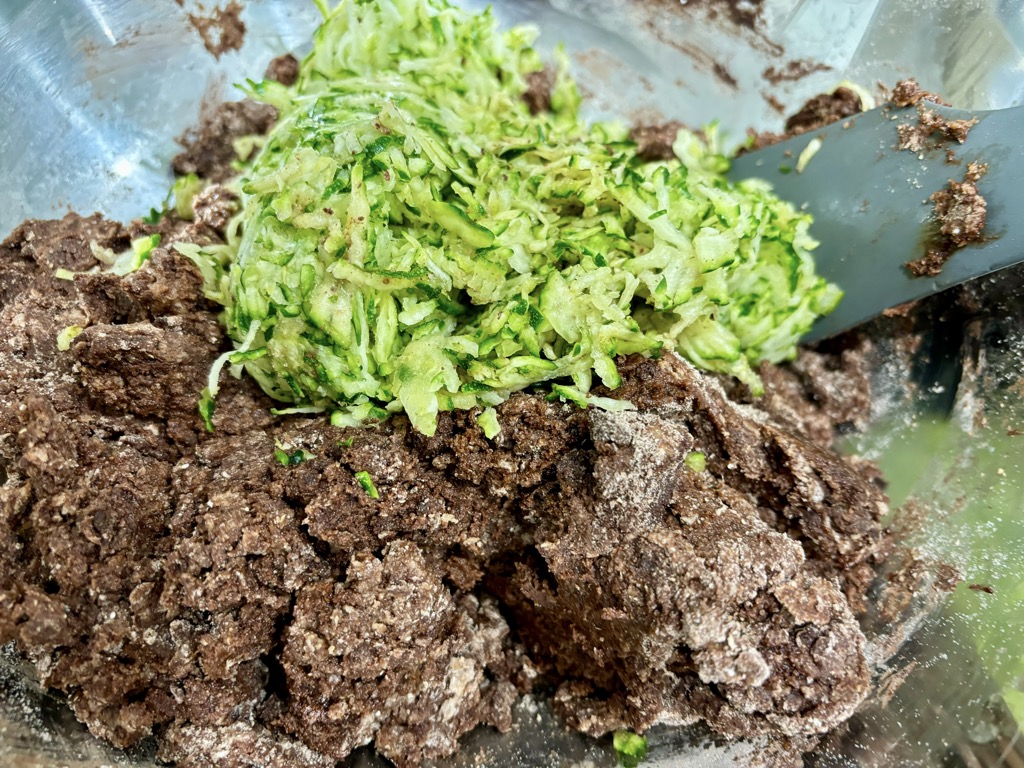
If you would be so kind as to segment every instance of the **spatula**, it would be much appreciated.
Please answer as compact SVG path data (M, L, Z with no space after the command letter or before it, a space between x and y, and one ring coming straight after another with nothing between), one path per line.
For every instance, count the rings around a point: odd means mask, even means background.
M965 112L928 103L924 105L948 120L977 119L963 144L943 139L919 152L897 149L899 124L915 125L920 117L916 108L882 107L736 158L728 175L734 180L758 176L770 182L778 195L814 215L811 233L821 244L814 253L819 272L846 292L836 311L816 323L804 340L823 339L870 319L888 309L1024 260L1024 106L985 112ZM976 185L986 199L988 220L981 242L969 244L954 253L937 277L912 277L905 264L925 255L926 243L935 231L930 196L953 180L963 181L968 161L988 163L989 171ZM956 155L952 163L946 155L949 149Z

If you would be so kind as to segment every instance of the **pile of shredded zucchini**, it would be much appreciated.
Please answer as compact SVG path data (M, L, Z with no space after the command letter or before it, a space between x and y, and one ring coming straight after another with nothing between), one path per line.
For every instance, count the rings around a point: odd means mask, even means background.
M549 381L554 396L610 408L629 405L589 394L595 378L611 390L620 384L616 356L674 350L701 368L732 374L759 390L752 362L791 358L797 341L816 317L833 309L841 292L814 274L807 217L775 197L763 182L729 183L723 176L729 161L691 133L679 133L673 162L643 162L621 127L581 122L577 90L561 66L549 113L532 116L522 100L526 75L542 68L528 28L499 32L489 12L474 16L441 0L347 0L331 11L321 2L325 18L295 86L250 82L250 95L276 106L281 116L241 184L244 208L229 246L188 251L205 271L208 295L225 305L225 322L237 349L216 365L202 409L208 420L221 366L242 366L270 395L303 411L329 411L335 424L350 425L404 411L418 431L433 434L438 411L496 405L518 390ZM490 410L480 422L492 435L498 428Z

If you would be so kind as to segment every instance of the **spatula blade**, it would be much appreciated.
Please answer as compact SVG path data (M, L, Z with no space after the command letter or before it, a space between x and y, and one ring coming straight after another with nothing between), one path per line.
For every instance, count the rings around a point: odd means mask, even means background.
M963 145L951 140L917 153L898 148L898 125L918 122L917 109L882 107L737 158L728 174L733 181L757 176L770 182L778 195L814 215L811 233L821 244L814 253L819 273L840 286L846 294L836 311L816 323L804 340L823 339L877 316L882 311L1003 268L1024 261L1024 107L971 113L930 104L926 105L948 119L978 119ZM968 162L988 163L989 171L976 185L988 203L988 220L983 241L958 249L937 277L912 277L904 264L925 255L927 241L934 231L931 195L953 180L962 181ZM802 152L818 139L821 147L798 173L796 168ZM955 162L947 161L947 149L955 152Z

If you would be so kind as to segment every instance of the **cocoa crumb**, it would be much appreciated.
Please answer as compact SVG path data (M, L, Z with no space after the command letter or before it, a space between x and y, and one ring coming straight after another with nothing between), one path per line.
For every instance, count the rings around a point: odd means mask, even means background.
M297 81L300 67L299 62L294 55L289 53L275 58L269 64L264 76L267 79L276 81L286 86L291 86Z
M224 8L214 8L210 15L189 14L187 19L200 36L207 51L218 59L226 52L240 49L244 42L246 26L240 17L243 9L238 0L232 0Z
M635 126L630 133L630 140L637 144L637 155L642 159L651 161L658 160L668 160L674 158L673 146L679 131L685 126L677 120L659 124Z
M776 85L782 82L795 81L817 72L828 71L831 67L823 63L805 59L790 60L780 67L770 66L762 72L762 77L771 84Z
M933 194L931 198L935 204L935 215L940 224L940 232L958 247L979 240L986 223L987 203L977 190L976 182L987 173L988 165L969 162L963 183L950 180L948 188Z
M912 313L919 305L919 301L916 300L885 309L882 313L882 316L888 318L904 318L909 317Z
M555 84L555 73L552 67L546 65L544 69L526 74L527 88L522 97L533 115L551 111L552 90Z
M240 205L238 198L233 192L218 184L208 187L194 197L192 206L196 222L213 230L218 234L222 236L231 217L238 212Z
M941 97L931 92L923 90L915 79L911 78L896 82L889 100L897 107L904 107L916 105L923 101L928 101L945 106L949 106L948 102L944 101Z
M748 131L748 144L740 150L739 154L767 147L784 140L817 129L860 113L863 109L861 98L853 91L845 87L839 87L831 93L817 95L808 100L801 108L786 121L784 133Z
M987 171L987 165L969 162L963 181L950 180L947 187L932 194L929 199L933 204L933 214L937 229L935 236L928 242L925 256L907 263L906 267L914 277L933 276L940 274L944 266L957 250L968 244L981 241L987 220L987 203L975 184Z
M917 123L900 125L897 129L898 133L897 149L915 152L920 152L931 147L937 147L944 141L955 141L960 144L964 143L971 128L978 123L977 118L949 120L943 117L933 110L918 104L919 117ZM950 162L947 149L946 161Z
M785 114L786 110L785 105L776 97L772 94L767 92L762 92L762 96L771 108L779 114Z
M902 108L916 105L919 117L917 123L899 125L897 149L915 152L920 152L927 148L940 146L943 141L955 141L960 144L964 143L971 128L977 123L976 119L962 120L947 120L932 109L926 106L926 102L946 106L951 106L935 94L922 90L916 80L909 79L897 82L892 92L891 101L894 106ZM945 160L952 162L949 149Z
M747 142L737 150L737 155L740 155L767 147L785 140L791 136L785 134L766 131L758 132L752 129L747 129Z
M946 263L953 255L950 250L935 246L931 246L923 257L912 261L906 262L905 266L913 277L919 277L936 276L940 274Z
M172 168L178 176L195 173L200 177L215 182L224 182L237 173L232 166L236 156L233 141L243 136L266 133L277 118L277 112L272 106L248 100L237 102L228 102L221 105L203 119L200 125L178 140L185 149L172 160Z
M785 127L788 134L798 135L858 114L864 109L860 96L847 87L839 87L830 94L822 94L809 99L801 109L787 120Z
M712 67L712 72L718 80L728 87L735 90L738 86L738 82L728 69L721 63L717 61L714 61Z

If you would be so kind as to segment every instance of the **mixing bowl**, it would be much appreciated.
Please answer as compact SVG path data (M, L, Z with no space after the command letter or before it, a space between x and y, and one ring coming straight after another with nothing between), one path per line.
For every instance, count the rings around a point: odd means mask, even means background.
M880 672L879 692L807 761L818 766L1024 766L1016 719L1024 718L1024 517L1024 272L1018 269L923 303L905 317L878 321L869 328L880 354L869 430L847 438L849 448L879 462L888 478L894 521L932 566L951 565L964 579L951 595L925 590L896 626L879 628L878 658L896 653ZM502 24L529 22L540 27L542 51L564 41L594 116L646 121L674 117L696 127L717 119L731 145L742 142L746 129L775 130L806 98L848 79L869 90L911 74L961 108L999 108L1024 101L1024 3L1019 0L640 0L499 0L493 7ZM127 221L163 201L171 181L169 163L179 137L214 103L234 97L233 83L260 75L270 58L287 51L303 52L319 16L312 1L258 0L218 7L183 0L6 0L0 6L0 179L0 230L8 231L23 219L97 210ZM15 766L153 765L151 744L121 754L92 739L57 698L36 687L12 647L0 653L0 764ZM569 734L551 717L542 701L527 700L517 708L517 727L504 737L482 729L467 738L465 751L442 765L540 766L615 765L610 745ZM720 745L697 729L656 729L650 736L650 766L749 764L753 744ZM235 7L248 30L239 49L204 21ZM911 321L923 329L911 355L901 334ZM366 751L352 758L352 765L377 765L379 760Z

